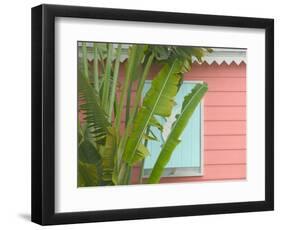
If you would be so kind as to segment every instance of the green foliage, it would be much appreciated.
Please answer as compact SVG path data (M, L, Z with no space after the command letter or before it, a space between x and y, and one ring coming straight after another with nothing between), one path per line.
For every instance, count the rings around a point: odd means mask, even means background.
M82 73L80 73L80 75L78 79L79 91L79 96L81 104L80 105L80 109L83 113L87 122L87 127L92 129L91 130L91 134L93 135L93 139L98 143L96 144L103 144L105 141L106 136L108 132L107 127L111 126L107 119L107 115L102 108L99 103L99 97L94 88L90 85L88 81Z
M146 94L144 98L142 106L138 112L135 119L132 132L127 142L123 156L123 160L130 165L135 164L137 159L139 160L143 158L148 155L148 151L146 147L142 144L144 134L149 124L153 126L153 122L149 122L152 118L154 122L157 119L153 115L158 115L166 117L170 116L173 107L175 103L174 98L178 90L178 86L182 76L178 72L181 67L181 63L176 60L171 66L167 64L165 65L152 82L152 85L150 89Z
M200 48L184 46L174 46L150 45L147 50L147 53L152 53L156 57L156 61L163 63L171 62L176 59L181 60L183 64L182 67L181 72L183 73L189 71L190 71L192 63L192 58L194 57L196 58L198 62L202 62L202 58L206 52L212 52L212 49L208 48Z
M184 72L189 71L194 57L200 63L204 54L211 51L210 49L178 46L144 45L131 45L127 50L120 45L100 43L93 43L92 47L87 47L86 43L82 43L81 53L83 57L78 61L79 111L84 115L84 119L78 120L78 187L88 186L109 185L130 184L131 171L133 166L142 162L150 154L146 144L150 141L159 141L150 129L151 125L162 131L163 127L157 119L158 115L168 119L175 104L175 97L182 83L182 76ZM179 136L186 126L196 106L200 101L207 89L206 84L200 84L195 87L191 94L186 96L181 111L172 127L171 132L163 147L149 179L149 183L157 183L175 147L179 141ZM145 81L150 72L151 66L156 62L160 64L160 70L153 78L151 86L142 101L141 97ZM126 55L125 62L125 79L120 83L119 65ZM129 106L131 101L133 85L137 85L137 89L133 107ZM92 66L88 60L89 49L93 52ZM125 109L126 120L125 124L121 124L121 116ZM117 91L121 92L120 99L116 99ZM120 131L122 126L124 131Z
M141 45L132 45L132 47L128 50L129 54L128 59L126 65L125 80L123 84L123 85L119 102L119 105L117 110L115 126L118 131L120 127L121 117L121 116L125 102L125 97L130 98L130 89L132 85L132 82L136 80L138 66L139 66L144 54L145 46ZM126 110L130 109L127 106ZM128 101L127 99L127 104L131 101Z
M117 146L116 139L116 133L114 129L115 128L109 128L109 131L107 136L105 145L101 147L102 163L102 169L103 167L102 174L102 180L108 184L112 184L117 182L114 182L113 177L115 160L115 155Z
M83 187L96 186L101 185L99 182L99 171L95 164L90 164L84 163L78 160L78 181L77 186L79 187Z
M181 113L176 115L176 121L173 123L171 131L163 146L161 150L158 158L154 166L150 176L147 183L158 183L161 177L162 172L163 172L165 167L168 163L173 152L176 147L180 142L180 137L188 123L188 122L191 117L197 106L200 102L207 90L208 89L207 84L197 84L194 88L191 93L185 96L182 106Z
M95 164L96 164L101 161L101 157L95 146L88 140L84 140L79 146L79 150L78 152L79 156L79 160L84 163Z
M100 182L101 164L101 157L98 152L97 150L91 142L87 140L85 140L79 145L78 150L78 187L93 186L99 185L101 181Z

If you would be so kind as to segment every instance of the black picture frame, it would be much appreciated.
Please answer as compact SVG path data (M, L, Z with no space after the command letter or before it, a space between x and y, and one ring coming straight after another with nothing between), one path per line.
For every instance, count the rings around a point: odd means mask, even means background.
M136 219L202 215L273 210L274 206L274 20L270 19L239 17L163 12L102 8L54 5L41 5L32 8L32 210L32 221L42 225L65 224L89 222L110 221ZM145 22L202 25L265 29L265 93L265 118L265 137L265 201L260 201L196 205L164 207L96 211L61 213L55 213L55 89L55 49L54 45L55 29L55 17L63 17L97 19L119 20Z

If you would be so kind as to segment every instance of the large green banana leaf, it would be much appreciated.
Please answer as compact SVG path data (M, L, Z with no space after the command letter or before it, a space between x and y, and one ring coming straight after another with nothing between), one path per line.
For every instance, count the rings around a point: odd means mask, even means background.
M91 186L95 186L100 184L101 182L101 160L102 160L100 155L94 145L88 140L83 140L79 146L78 153L78 187Z
M85 118L87 122L88 128L91 128L91 132L95 141L99 144L104 144L105 142L106 136L108 132L108 129L107 129L110 125L106 114L99 104L99 97L95 90L90 84L89 82L81 72L78 79L80 102L80 108L85 115Z
M106 185L110 185L114 184L113 177L114 167L115 163L116 143L116 133L112 127L108 127L108 133L106 139L105 145L99 145L99 152L90 140L87 139L87 134L84 139L79 146L78 153L79 162L78 165L78 186L87 186Z
M207 84L203 83L204 84L198 84L193 88L192 92L185 97L182 106L181 113L176 116L177 120L173 123L171 131L161 150L158 158L154 166L150 176L147 183L158 183L161 177L163 171L165 167L169 161L172 154L174 150L180 141L180 137L186 126L187 126L188 122L197 106L200 102L206 92L208 88Z
M208 52L212 52L212 49L208 48L189 47L187 46L172 46L154 45L150 45L149 44L147 53L153 53L155 57L155 59L159 62L165 62L170 61L176 59L181 60L183 63L181 72L182 71L183 73L189 71L191 68L192 62L192 58L196 58L199 62L202 62L202 57Z
M84 162L78 161L78 187L83 187L96 186L101 185L100 182L99 174L98 170L99 171L98 167L94 164L82 163Z
M82 162L87 163L94 164L98 163L101 159L101 157L95 146L88 140L84 140L79 146L78 152L79 160Z
M182 62L176 60L171 64L165 64L164 66L153 80L150 90L146 94L144 98L142 106L138 112L134 121L133 128L129 138L126 144L125 149L123 155L123 160L131 166L136 160L140 160L148 154L148 150L146 148L142 143L143 138L148 125L155 123L155 119L154 115L158 115L166 117L170 116L173 107L175 103L174 98L176 96L181 80L182 76L179 72L182 66Z
M116 133L114 129L115 128L110 127L109 129L108 127L108 133L106 139L105 145L100 148L102 159L102 180L107 184L111 184L115 183L114 180L113 175L115 166L116 156L117 145L116 140Z

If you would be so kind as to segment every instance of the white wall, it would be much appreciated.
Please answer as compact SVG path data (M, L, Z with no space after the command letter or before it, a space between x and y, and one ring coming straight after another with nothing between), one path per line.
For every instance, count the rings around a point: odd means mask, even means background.
M30 138L30 111L31 107L30 98L30 8L41 3L41 1L32 0L28 1L9 1L1 1L1 7L0 60L1 74L0 92L1 112L0 127L1 133L0 156L0 223L1 229L13 229L18 227L22 229L38 229L39 227L29 221L30 211ZM280 67L276 64L280 63L280 55L281 51L280 42L280 7L277 0L257 1L234 0L236 1L212 0L188 1L184 0L160 1L143 0L139 1L111 0L96 0L92 2L84 0L57 0L44 3L97 6L104 7L172 11L198 13L275 18L275 54L276 61L275 76L280 75ZM281 123L280 118L275 120L276 140L275 154L276 170L276 211L244 214L235 214L193 217L185 217L177 218L104 223L76 225L68 226L69 229L91 229L95 228L104 229L120 228L125 229L159 228L171 229L175 227L187 229L207 229L211 228L222 229L267 229L274 228L280 222L281 214L281 202L280 196L281 184L280 180L281 168L278 164L280 160L281 142L277 140L281 138ZM281 93L276 91L276 111L275 118L281 117ZM281 79L276 77L275 88L280 87ZM57 226L56 229L62 229L66 226Z

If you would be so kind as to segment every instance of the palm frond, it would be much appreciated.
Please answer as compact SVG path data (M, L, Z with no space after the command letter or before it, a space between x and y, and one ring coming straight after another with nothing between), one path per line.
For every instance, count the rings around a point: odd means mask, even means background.
M106 136L108 132L107 128L111 125L108 121L107 116L103 109L101 107L99 103L99 97L95 90L90 84L88 80L84 77L82 73L78 76L79 93L80 101L80 108L84 115L87 122L89 128L91 128L91 134L92 134L95 141L99 144L104 144L105 142Z

